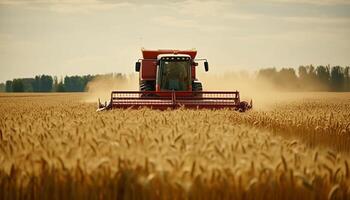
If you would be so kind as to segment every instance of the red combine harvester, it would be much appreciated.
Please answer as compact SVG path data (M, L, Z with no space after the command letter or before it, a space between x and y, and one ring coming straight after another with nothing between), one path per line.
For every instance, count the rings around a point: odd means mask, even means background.
M209 70L209 66L206 59L196 59L197 50L146 50L142 49L143 58L137 61L135 67L136 72L139 72L139 81L140 91L111 91L111 99L109 103L101 104L99 99L99 106L98 111L106 110L116 108L134 108L147 107L164 110L169 108L173 109L181 107L190 108L195 108L218 109L229 108L243 112L252 108L252 100L249 105L246 101L240 101L240 96L238 91L202 91L202 84L196 77L196 68L198 65L198 61L204 61L205 72Z

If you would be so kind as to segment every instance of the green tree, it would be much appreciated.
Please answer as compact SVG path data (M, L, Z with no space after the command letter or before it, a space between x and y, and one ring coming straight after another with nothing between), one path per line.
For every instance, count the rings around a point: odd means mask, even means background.
M36 92L40 92L41 90L41 83L40 76L36 75L38 76L35 76L33 84L33 91Z
M317 84L319 84L319 89L325 91L329 90L330 78L330 67L328 66L321 66L323 65L319 66L316 69Z
M7 82L6 80L5 87L6 92L12 92L13 91L12 86L13 82L10 80L8 80Z
M53 81L52 91L56 92L57 90L58 85L58 81L57 76L54 76Z
M347 65L344 69L344 90L346 91L350 91L350 67L348 66Z
M66 92L81 92L85 91L85 88L88 82L92 80L94 76L88 75L86 76L66 76L64 79L64 87Z
M53 83L53 78L51 76L47 75L42 75L40 78L41 90L39 91L44 92L50 92L52 91Z
M0 83L0 92L5 92L6 91L5 84L4 83Z
M24 87L23 83L21 79L14 79L12 85L12 91L15 92L24 92Z
M33 81L32 87L33 85L33 91L36 92L49 92L53 91L53 78L51 76L47 75L36 75Z
M334 91L343 91L344 81L344 75L343 68L339 66L333 66L331 70L331 80L330 78L331 90Z
M58 82L56 87L55 92L65 92L65 88L62 77L59 82Z
M30 78L22 78L24 79L19 79L21 80L23 84L23 88L24 92L33 92L33 84L35 80L36 79Z

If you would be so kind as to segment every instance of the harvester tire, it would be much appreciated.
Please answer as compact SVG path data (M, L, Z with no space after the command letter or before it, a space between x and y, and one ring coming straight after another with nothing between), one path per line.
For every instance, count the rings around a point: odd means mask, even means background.
M141 91L155 91L155 86L154 81L151 81L141 80L139 84L140 90Z
M202 83L200 82L192 82L192 90L195 91L202 91L203 90L202 85Z
M199 92L203 90L202 87L202 83L200 82L192 82L192 91L196 92L199 91ZM202 97L202 93L195 93L194 96L198 97Z
M241 103L240 101L239 108L239 112L245 112L248 108L249 110L249 106L248 102L244 101L242 101Z

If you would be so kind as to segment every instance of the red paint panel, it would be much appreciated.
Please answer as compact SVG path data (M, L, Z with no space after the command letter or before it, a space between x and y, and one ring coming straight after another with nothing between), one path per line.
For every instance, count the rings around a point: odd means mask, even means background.
M228 91L223 91L191 92L157 92L145 91L141 92L135 91L113 91L111 97L111 108L134 108L147 107L159 109L164 110L169 108L173 108L173 109L182 107L191 108L198 109L196 108L215 109L230 108L236 110L240 109L239 91L226 92Z
M196 78L196 70L194 65L192 66L191 67L191 72L192 80L195 80Z
M144 50L143 48L142 52L144 60L145 59L156 59L158 55L163 54L184 54L189 55L193 60L196 56L197 52L196 50Z
M144 80L155 80L156 78L156 63L158 63L154 60L142 60L141 67L141 72L140 70L141 75L141 79Z

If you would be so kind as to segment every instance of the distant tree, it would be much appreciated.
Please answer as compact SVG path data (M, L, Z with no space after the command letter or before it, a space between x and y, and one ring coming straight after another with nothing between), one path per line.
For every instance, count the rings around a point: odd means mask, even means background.
M36 92L51 92L53 89L53 78L51 76L47 75L40 75L42 76L37 75L34 79L32 86L33 84L33 91Z
M307 90L307 87L305 87L308 83L307 84L308 80L308 75L307 68L304 66L299 66L298 71L299 79L298 77L299 81L298 80L301 90Z
M299 66L298 71L299 77L301 80L305 80L307 77L308 71L307 73L307 68L304 66Z
M12 86L13 84L14 83L10 80L8 80L7 82L6 80L5 87L6 92L13 92Z
M321 66L323 65L316 67L316 75L320 90L327 91L329 89L330 75L330 67L328 66Z
M66 76L64 79L64 87L66 92L81 92L85 91L85 88L88 82L92 80L95 76L88 75L86 76Z
M306 66L307 70L307 74L310 81L312 81L316 80L316 76L317 78L315 67L312 65L308 65L310 66Z
M331 90L334 91L341 91L343 90L344 82L344 75L343 68L339 66L333 66L331 70L331 80L330 78Z
M57 85L56 92L65 92L65 87L63 82L61 80Z
M14 79L12 85L12 91L15 92L24 92L24 87L23 83L21 79Z
M276 83L281 89L288 90L296 90L298 87L298 77L297 77L294 69L292 68L283 68L278 72L276 80L277 81Z
M85 91L87 84L95 78L97 76L87 75L85 76L83 76L83 84L84 86L83 91Z
M265 69L260 69L257 75L257 79L260 80L266 80L274 84L275 87L284 90L295 90L297 89L299 84L298 82L298 78L294 69L292 68L283 68L277 72L276 68L267 68Z
M305 66L300 66L298 69L299 79L299 83L301 86L302 90L311 91L309 90L314 90L317 85L317 77L315 67L312 65L309 65Z
M307 89L310 91L317 90L319 87L319 85L317 81L316 68L312 65L308 65L307 67L306 65L307 71L307 80L306 85L307 83Z
M70 92L79 92L83 90L84 88L84 86L82 78L78 76L66 76L64 79L64 81L65 91Z
M32 87L33 87L33 91L36 92L40 92L41 90L41 83L40 76L36 75L38 76L35 76L34 81Z
M23 88L24 92L33 92L33 84L35 80L34 78L21 78L23 79L19 79L21 80L23 84Z
M67 76L59 81L56 76L54 77L47 75L38 75L33 78L29 78L15 79L12 81L6 81L5 88L5 92L13 92L11 91L20 92L81 92L85 91L85 89L88 83L99 75L71 76ZM119 80L125 80L126 76L120 73L116 74L108 74L102 76L109 76L114 79Z
M257 79L260 80L267 80L271 82L272 83L276 83L277 76L277 72L276 68L268 68L264 69L260 69L257 75Z
M56 92L57 90L58 84L58 80L57 76L54 76L53 78L53 82L52 91Z
M350 91L350 67L348 66L347 65L344 69L344 90L346 91Z
M6 91L5 84L4 83L0 83L0 92L5 92Z
M40 92L51 92L52 90L53 82L53 78L50 76L46 75L42 75L40 78Z

